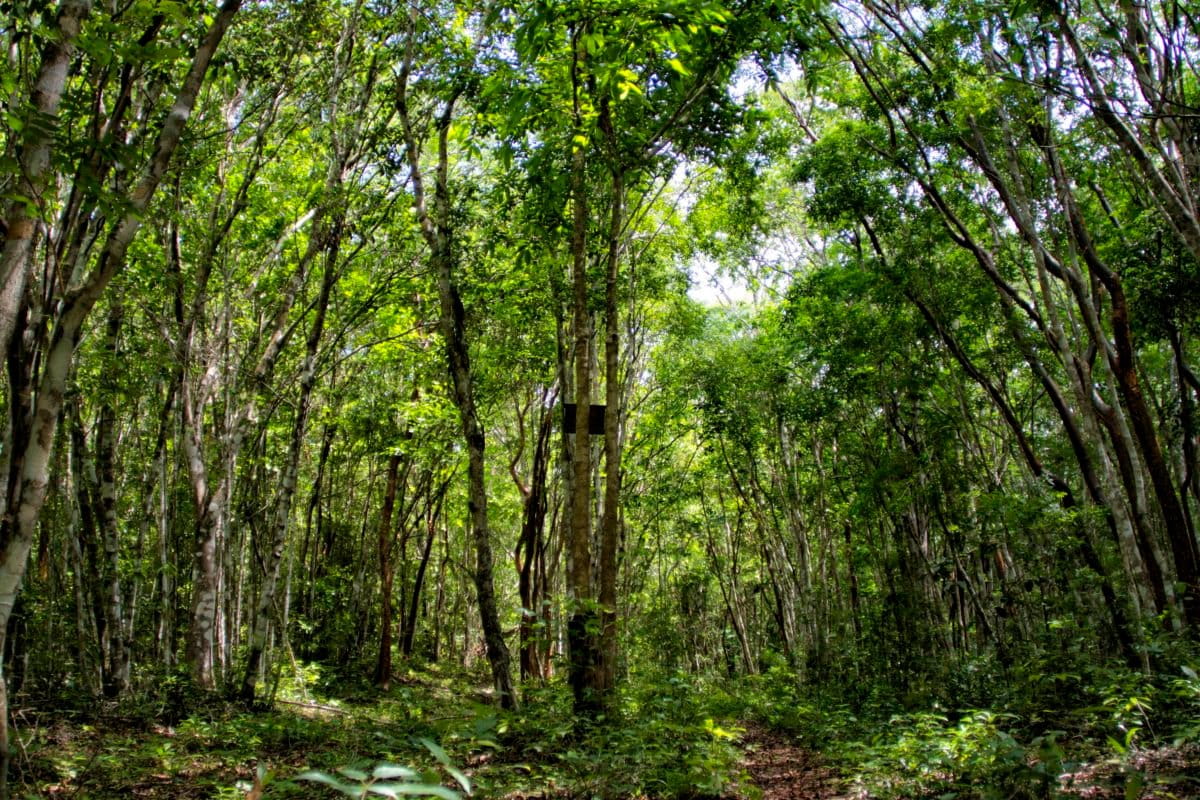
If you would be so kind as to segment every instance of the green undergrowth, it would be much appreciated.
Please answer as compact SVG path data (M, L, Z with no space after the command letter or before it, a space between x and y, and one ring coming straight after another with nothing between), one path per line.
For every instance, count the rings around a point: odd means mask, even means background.
M847 794L876 798L1073 798L1200 797L1200 660L1177 654L1173 665L1163 656L1150 674L1114 666L1069 667L1061 660L1029 661L1021 665L964 664L969 676L896 688L879 679L807 681L782 662L768 662L761 674L723 681L666 672L635 674L624 683L614 714L579 723L572 713L570 692L559 682L525 691L521 711L501 712L490 700L483 675L432 665L400 673L389 692L309 665L280 683L273 710L253 713L164 679L136 694L136 700L108 708L82 703L39 711L35 704L18 712L13 773L17 797L138 798L310 798L415 796L501 798L690 798L743 796L754 791L739 766L742 723L778 730L843 772Z
M1079 797L1130 798L1198 798L1200 789L1200 657L1178 652L1156 659L1157 670L1146 673L1121 666L1076 663L1067 669L1062 659L1046 658L1008 666L982 662L962 665L972 675L898 690L870 680L828 681L815 690L779 663L759 675L744 677L725 689L730 702L744 704L743 716L786 733L840 767L851 790L872 798L1001 799Z
M501 712L490 702L485 689L464 692L462 686L481 686L483 676L432 666L403 673L386 693L361 683L324 679L315 667L280 687L273 710L250 713L236 705L197 695L190 697L192 708L185 714L144 693L137 702L108 708L84 707L57 714L29 712L17 729L19 748L13 766L17 797L70 796L76 798L245 798L425 796L517 797L690 798L722 796L738 778L737 727L728 719L713 717L712 696L682 678L663 678L623 689L616 714L577 725L573 720L569 692L560 684L529 690L519 712ZM157 689L176 691L162 682Z

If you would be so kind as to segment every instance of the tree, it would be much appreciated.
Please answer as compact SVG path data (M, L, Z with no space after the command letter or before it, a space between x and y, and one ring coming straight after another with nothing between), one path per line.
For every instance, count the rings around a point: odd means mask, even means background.
M1059 58L1078 59L1065 29L1048 41L1032 31L1036 15L1008 14L967 19L951 8L920 29L887 6L863 7L862 19L888 46L869 54L860 36L834 14L819 12L808 19L836 49L850 75L856 120L833 126L838 132L813 147L817 151L852 145L856 169L836 157L826 165L842 172L818 191L834 203L829 208L861 219L877 250L905 219L886 203L881 176L906 183L943 227L944 236L968 253L991 282L1011 323L1007 328L1055 404L1086 481L1091 502L1110 503L1121 537L1138 543L1122 549L1131 573L1148 576L1160 599L1169 594L1158 579L1150 514L1162 522L1181 583L1195 584L1194 539L1163 453L1161 437L1137 376L1138 350L1129 321L1132 314L1120 272L1111 262L1107 248L1123 235L1111 199L1123 195L1106 169L1078 158L1077 150L1062 143L1076 136L1093 142L1094 129L1061 116L1075 99L1054 92ZM1092 477L1090 448L1102 449L1108 487ZM990 188L984 204L974 200L972 186L981 179ZM1195 616L1189 589L1179 610L1185 620ZM994 236L1001 219L1016 230L1015 238ZM1056 209L1049 222L1035 210L1042 205ZM1010 277L1013 268L1025 276L1027 291ZM996 90L984 90L982 81L1001 78ZM1060 386L1064 383L1076 409L1070 411ZM1086 59L1069 64L1072 70L1088 71ZM1090 197L1076 188L1089 181ZM963 159L947 158L947 146ZM925 214L914 208L909 219ZM1025 329L1035 329L1037 344Z
M207 73L210 62L239 7L239 0L226 0L201 38L170 108L155 135L152 151L137 181L125 193L126 210L113 220L91 267L77 280L71 275L65 292L44 308L18 307L19 325L4 324L5 345L22 349L15 359L10 358L9 421L5 446L4 515L0 524L0 631L6 628L24 574L36 524L46 497L49 464L69 373L85 321L110 282L124 265L126 254L142 224L142 215L158 188L176 150ZM67 37L65 50L51 46L42 54L46 80L39 89L42 99L33 101L41 113L53 114L55 86L70 54L70 38L87 7L73 4L65 7L59 23ZM34 346L41 357L41 373L36 375L26 367L35 362L22 334L35 315L49 317L49 340ZM4 279L6 295L12 280L18 291L30 267L18 261L31 255L28 245L7 247ZM0 693L0 797L7 797L7 698ZM33 182L42 183L46 145L40 136L33 143ZM118 102L114 122L120 124L124 108Z
M455 273L455 229L451 213L449 131L463 86L450 83L435 117L434 132L437 147L432 202L427 198L419 143L409 104L409 83L417 47L419 17L415 7L410 11L404 58L396 86L396 103L411 180L416 214L421 233L429 249L441 308L439 326L449 366L452 398L459 411L462 433L468 454L468 504L475 550L474 581L495 691L503 708L516 708L517 697L512 684L509 652L501 630L495 598L485 471L485 436L476 404L475 380L466 334L466 314Z

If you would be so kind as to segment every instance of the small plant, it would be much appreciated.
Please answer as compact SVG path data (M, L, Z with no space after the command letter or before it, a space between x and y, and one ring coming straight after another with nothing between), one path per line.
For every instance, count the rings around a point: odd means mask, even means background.
M1176 745L1200 741L1200 674L1190 666L1182 665L1181 670L1183 677L1173 679L1170 683L1169 690L1175 703L1183 711L1181 724L1175 729L1173 736Z
M965 715L954 725L943 715L926 713L893 717L890 727L902 729L899 737L891 741L885 734L875 739L861 779L874 796L891 797L992 798L1051 798L1059 795L1059 776L1068 769L1060 743L1061 731L1048 732L1023 746L1004 726L1016 722L1014 715L975 710Z
M438 797L447 800L460 800L461 795L457 792L437 784L424 783L417 772L408 767L386 764L377 765L370 773L351 768L342 768L337 771L341 778L319 771L310 771L297 776L297 780L310 781L326 785L349 797L365 799L372 795L391 798L406 797Z
M310 781L323 784L349 797L364 799L373 796L394 798L405 797L437 797L446 800L461 800L462 794L436 783L436 773L420 773L409 767L390 764L380 764L372 769L370 773L354 768L341 768L337 770L339 777L320 771L312 770L297 776L297 780ZM471 792L471 783L467 776L453 764L446 752L436 742L423 738L418 740L458 784L468 796Z

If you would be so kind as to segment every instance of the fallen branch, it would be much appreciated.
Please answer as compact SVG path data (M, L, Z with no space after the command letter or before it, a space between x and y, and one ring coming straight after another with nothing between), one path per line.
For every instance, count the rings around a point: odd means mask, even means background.
M339 708L312 703L283 700L276 700L277 703L295 706L317 710L330 712L344 715L348 715L350 712Z

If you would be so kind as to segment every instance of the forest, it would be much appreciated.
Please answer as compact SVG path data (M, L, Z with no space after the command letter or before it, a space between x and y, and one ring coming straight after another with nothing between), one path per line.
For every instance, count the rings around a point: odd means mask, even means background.
M1185 0L6 0L0 73L0 416L0 798L866 798L1200 798L1200 6Z

